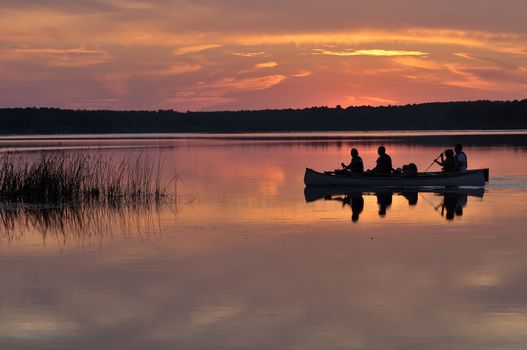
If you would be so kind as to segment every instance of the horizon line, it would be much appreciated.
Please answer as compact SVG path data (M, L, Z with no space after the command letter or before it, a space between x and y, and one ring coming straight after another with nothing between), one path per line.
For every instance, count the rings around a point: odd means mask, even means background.
M295 110L298 111L310 109L331 109L344 110L356 108L375 108L402 107L436 104L472 103L483 102L500 103L527 102L527 97L522 99L504 100L479 99L477 100L462 100L440 101L420 102L401 104L365 105L349 105L343 108L340 103L333 106L321 105L323 106L310 106L294 108L293 107L277 108L252 109L224 110L192 110L182 111L174 109L95 109L85 108L79 109L63 107L42 106L8 107L0 106L0 110L19 109L44 109L68 111L99 112L103 111L112 112L147 112L156 113L160 112L185 113L205 113L248 112L275 111Z

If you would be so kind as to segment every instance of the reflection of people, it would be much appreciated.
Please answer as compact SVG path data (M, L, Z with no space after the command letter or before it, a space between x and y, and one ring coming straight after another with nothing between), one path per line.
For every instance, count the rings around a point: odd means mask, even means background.
M344 169L345 170L349 170L353 173L359 173L359 174L364 172L363 160L362 159L359 155L359 153L357 149L353 148L351 151L351 162L347 165L343 163L341 163L341 164Z
M463 207L466 205L468 196L463 193L445 193L442 207L441 214L444 215L447 220L453 220L457 216L463 216ZM444 213L446 208L446 214Z
M378 149L378 154L379 156L376 162L376 167L370 171L376 173L381 174L391 174L393 170L391 157L387 154L386 155L386 150L384 146L380 146Z
M359 219L359 217L363 210L364 206L364 200L361 192L351 193L351 198L352 218L352 222L357 222Z
M353 192L351 193L346 195L345 199L341 199L343 205L350 205L352 210L352 216L351 218L352 222L357 222L359 219L359 217L363 210L364 206L364 199L362 195L362 192Z
M393 195L404 197L395 200L403 201L407 200L410 207L418 205L421 201L420 197L431 206L437 215L440 215L450 221L456 218L464 215L464 207L467 205L468 197L473 196L483 198L484 193L484 189L448 189L444 190L414 189L404 189L394 192L393 189L373 189L369 187L359 188L361 187L352 188L353 192L346 191L341 192L335 188L305 188L306 202L313 202L322 199L332 201L340 202L343 208L348 205L351 209L351 222L358 222L365 208L365 196L371 196L375 195L378 207L378 214L381 218L385 216L393 201ZM420 196L421 192L434 194L435 198L439 198L442 200L435 203L429 201L426 196Z
M460 144L456 144L454 149L455 151L456 167L456 171L459 172L466 172L468 167L468 162L466 154L463 151L463 146Z
M433 160L442 167L443 172L445 172L452 173L456 171L456 161L454 157L454 151L450 149L446 149L445 152L440 155L441 160L440 161L436 159L437 160Z
M415 206L418 202L418 192L416 191L410 191L406 192L403 192L401 193L403 197L404 197L408 200L408 204L411 206Z
M392 202L392 197L393 193L391 192L376 192L378 207L379 205L379 216L385 216L387 208L391 206Z
M445 216L447 220L453 220L455 215L455 211L457 207L457 199L455 194L451 194L445 193L444 196L443 204L441 213L444 214L445 208L446 210L446 214Z

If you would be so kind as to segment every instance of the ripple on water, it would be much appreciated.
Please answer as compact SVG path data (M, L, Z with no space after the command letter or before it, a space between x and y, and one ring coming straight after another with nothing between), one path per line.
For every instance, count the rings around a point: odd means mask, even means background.
M496 177L491 177L489 182L486 189L500 189L523 190L527 190L527 176L498 176Z

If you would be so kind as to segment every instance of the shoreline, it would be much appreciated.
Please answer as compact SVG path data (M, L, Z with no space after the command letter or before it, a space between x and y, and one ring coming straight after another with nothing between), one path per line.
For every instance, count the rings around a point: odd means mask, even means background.
M465 136L488 136L511 135L527 135L527 129L489 129L483 130L468 129L464 130L378 130L356 131L294 131L272 132L216 133L203 132L187 133L79 133L51 134L12 134L0 135L0 141L44 141L67 140L166 140L193 139L258 140L333 140L353 138L390 137Z

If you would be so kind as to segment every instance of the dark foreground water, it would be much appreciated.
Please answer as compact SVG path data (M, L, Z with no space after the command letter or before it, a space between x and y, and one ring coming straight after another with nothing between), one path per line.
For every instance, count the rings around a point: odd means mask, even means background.
M34 151L63 149L67 152L102 152L116 159L141 152L164 159L164 179L178 179L171 187L177 198L160 206L108 208L42 208L29 203L21 208L4 202L0 208L0 349L526 349L527 343L527 135L469 135L458 133L450 136L318 134L203 139L144 138L140 139L0 139L1 151L14 150L34 157ZM368 168L373 166L377 144L385 144L396 165L414 161L422 171L445 147L458 141L465 143L471 167L490 167L492 179L486 189L410 192L394 192L366 189L342 192L303 191L304 168L330 169L348 159L350 146L358 147Z

